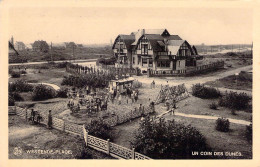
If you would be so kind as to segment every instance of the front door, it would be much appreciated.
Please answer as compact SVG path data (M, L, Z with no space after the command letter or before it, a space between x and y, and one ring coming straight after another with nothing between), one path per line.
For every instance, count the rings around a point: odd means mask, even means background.
M176 61L173 61L173 69L171 70L176 70Z

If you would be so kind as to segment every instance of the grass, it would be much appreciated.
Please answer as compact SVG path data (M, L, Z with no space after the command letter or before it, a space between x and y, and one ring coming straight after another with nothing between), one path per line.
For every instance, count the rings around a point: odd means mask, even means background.
M215 81L206 82L205 85L207 85L215 87L222 87L230 89L243 90L244 90L252 91L252 80L246 80L239 78L241 77L237 77L234 75L230 75L232 76L225 77Z
M18 79L22 79L28 82L29 83L40 83L42 82L54 84L60 86L64 75L68 75L66 72L64 68L62 69L56 68L52 69L53 68L49 69L27 69L27 74L25 75L23 75ZM9 82L13 82L17 80L16 78L9 78Z
M9 116L9 145L8 149L10 159L75 159L83 148L81 146L85 142L80 138L54 129L48 130L45 126L41 126L31 125L25 122L24 120L17 116ZM30 149L53 150L70 150L72 154L32 154L26 153L26 150L32 150ZM93 150L89 148L86 148L86 152L94 159L111 159L111 157L97 151ZM22 155L17 155L13 154L14 147L20 147L23 151Z
M248 143L245 136L245 132L246 126L234 124L230 123L230 131L226 133L215 131L215 120L204 120L193 118L187 118L178 116L166 115L166 120L170 120L175 119L179 123L183 123L186 125L190 124L196 128L205 136L207 143L214 151L225 152L233 152L240 151L243 156L241 157L226 157L229 158L238 158L247 159L252 158L252 144ZM134 135L135 131L139 128L140 119L136 119L136 120L117 126L113 128L113 133L115 134L114 141L116 143L124 146L130 148L130 141L134 139ZM214 158L219 158L217 157L211 157ZM218 157L221 158L226 158L224 157Z

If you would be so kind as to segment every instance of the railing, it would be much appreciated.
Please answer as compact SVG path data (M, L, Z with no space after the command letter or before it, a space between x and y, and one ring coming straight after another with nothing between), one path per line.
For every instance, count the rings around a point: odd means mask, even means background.
M109 138L108 140L104 140L93 136L89 135L83 124L83 134L86 145L92 148L103 152L116 158L121 159L132 159L143 160L147 160L152 159L144 155L137 152L136 153L133 147L133 149L129 149L125 147L118 145L109 141Z
M89 135L85 128L85 125L80 125L64 121L64 120L54 117L52 117L52 127L58 130L64 131L74 135L83 136L85 141L86 145L92 148L110 155L113 157L120 159L135 159L140 160L151 159L151 158L136 152L135 152L133 148L132 150L122 146L116 144L109 141L109 139L105 140ZM115 122L120 118L122 123L123 122L124 122L131 118L133 118L134 113L133 115L132 111L130 114L128 113L125 115L117 117L113 117L109 120L104 120L109 124L108 122L111 121L114 127L118 122ZM12 107L10 108L15 108L16 114L21 117L25 119L29 118L30 114L27 110L20 107ZM41 114L42 119L40 123L43 124L47 125L48 121L48 116L44 114ZM147 114L151 112L151 110L149 109L145 109L143 113ZM136 114L134 117L138 117L136 116L143 114L141 113L142 114Z

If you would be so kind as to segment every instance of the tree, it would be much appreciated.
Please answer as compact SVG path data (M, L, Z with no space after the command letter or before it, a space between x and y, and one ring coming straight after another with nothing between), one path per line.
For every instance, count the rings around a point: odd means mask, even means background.
M208 149L206 145L206 141L202 134L195 128L190 126L191 125L186 126L182 124L175 123L174 120L167 122L162 117L158 120L151 119L148 115L140 124L139 130L135 133L135 140L131 142L132 146L135 147L135 150L148 156L155 159L174 159L193 158L191 152L194 151L204 151ZM198 156L195 157L199 158Z

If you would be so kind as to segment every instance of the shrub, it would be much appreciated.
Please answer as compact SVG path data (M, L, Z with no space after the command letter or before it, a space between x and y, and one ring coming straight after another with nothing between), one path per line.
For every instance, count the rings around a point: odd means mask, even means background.
M55 96L63 98L67 98L68 96L67 97L68 89L66 88L61 88L61 89L57 91L57 95Z
M19 93L15 92L11 92L13 93L10 93L10 96L16 101L23 101L24 100Z
M12 71L10 75L11 75L12 78L20 78L20 73L18 72Z
M206 99L217 98L221 96L220 91L215 88L209 87L205 87L204 85L198 84L196 84L192 86L192 95L200 98Z
M93 88L103 88L107 86L109 81L115 78L116 77L112 74L108 75L102 75L90 74L87 74L83 75L71 75L68 77L65 76L62 81L61 85L66 85L75 87L80 88L82 88L88 85L89 86Z
M217 109L217 104L214 102L209 105L210 109L218 110Z
M237 115L235 110L232 109L231 112L232 115Z
M21 74L27 74L27 73L24 69L23 71L22 69Z
M13 91L22 92L28 92L33 91L33 86L27 83L26 81L22 80L17 80L13 83L9 83L9 92L15 92Z
M112 57L107 59L103 58L99 58L97 61L97 64L100 64L98 63L105 65L114 65L116 61L116 58L114 57Z
M223 132L228 132L229 130L230 123L228 119L222 118L218 118L216 121L216 130Z
M152 119L148 116L140 123L139 129L135 133L135 139L130 143L135 149L136 151L146 155L152 158L161 159L189 158L193 158L191 152L195 150L200 151L204 151L208 150L206 144L206 140L202 134L195 128L190 126L191 125L186 126L182 124L175 123L174 120L167 122L162 118L159 121Z
M252 122L251 124L246 126L246 137L248 141L252 141Z
M8 106L14 106L15 105L15 101L13 97L9 95L8 98Z
M237 110L248 109L246 108L250 107L249 103L251 99L251 97L250 97L245 93L239 93L239 94L235 92L226 92L224 96L221 97L219 101L219 105L222 106Z
M92 135L96 137L101 138L105 140L110 139L111 141L113 140L111 132L111 127L106 124L104 124L102 120L98 119L100 120L92 120L91 123L86 125L86 129L90 135Z
M142 86L142 82L140 82L136 80L134 81L133 82L133 88L141 88Z
M88 149L86 145L84 140L82 140L78 142L75 146L77 148L75 148L76 150L74 154L76 154L75 157L75 159L93 159L92 156L88 151Z
M41 84L39 85L38 85L34 88L33 93L32 99L35 101L40 100L45 100L50 98L54 98L56 93L54 89Z

